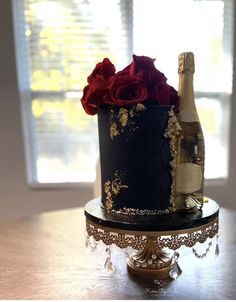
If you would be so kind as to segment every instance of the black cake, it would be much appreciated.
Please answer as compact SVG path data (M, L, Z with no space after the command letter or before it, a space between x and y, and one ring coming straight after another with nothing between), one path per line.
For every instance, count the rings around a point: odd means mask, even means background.
M132 215L154 215L165 214L175 210L175 196L176 172L178 141L181 128L175 113L178 111L179 99L177 91L171 86L167 84L167 79L164 74L157 70L154 64L155 59L144 56L133 55L133 61L121 71L116 72L115 67L107 57L97 64L92 72L87 78L88 84L84 89L81 101L86 113L91 115L98 114L98 120L101 171L101 205L106 213L117 215L123 214Z
M105 209L110 212L116 213L141 215L150 214L168 213L171 203L171 187L172 183L171 168L170 164L172 160L170 145L170 140L167 136L168 123L171 113L173 114L172 106L161 106L146 104L137 104L123 107L105 106L99 109L98 114L98 118L99 140L100 148L102 203Z

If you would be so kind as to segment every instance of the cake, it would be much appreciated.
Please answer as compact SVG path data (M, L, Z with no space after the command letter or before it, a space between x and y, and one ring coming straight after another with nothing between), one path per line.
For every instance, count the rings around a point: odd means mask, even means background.
M181 131L181 126L177 117L179 98L177 91L171 86L167 84L167 80L164 74L157 70L154 64L154 59L147 57L134 55L132 63L121 71L116 72L115 67L108 58L97 64L94 70L88 78L88 84L84 89L81 101L86 112L91 115L98 115L98 123L101 175L101 205L106 213L111 213L115 215L152 215L167 214L176 210L175 204L176 176L176 167L178 159L177 149Z

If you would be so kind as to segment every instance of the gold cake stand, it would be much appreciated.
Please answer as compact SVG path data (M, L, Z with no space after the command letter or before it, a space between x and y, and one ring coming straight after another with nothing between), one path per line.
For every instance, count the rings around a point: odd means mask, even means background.
M127 263L128 269L131 274L141 278L164 279L170 276L175 279L176 270L178 267L177 261L178 257L176 250L183 246L192 247L197 243L203 243L209 238L213 238L218 232L219 225L218 223L219 207L217 203L210 199L204 205L202 209L194 213L175 213L152 216L132 216L120 215L122 216L107 214L103 211L101 207L100 199L94 199L86 204L85 208L86 224L86 228L88 235L93 237L95 241L102 241L105 245L110 246L113 244L122 249L131 247L137 251L127 258ZM173 253L167 252L166 248L174 251Z

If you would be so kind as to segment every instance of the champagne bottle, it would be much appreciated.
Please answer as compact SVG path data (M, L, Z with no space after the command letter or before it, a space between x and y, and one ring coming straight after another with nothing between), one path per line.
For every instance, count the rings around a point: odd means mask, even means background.
M195 211L202 207L203 203L203 192L204 170L204 156L205 158L204 138L200 122L195 103L193 80L193 75L195 70L194 63L194 54L189 52L179 54L179 63L178 67L179 83L178 93L180 98L180 102L178 115L178 119L182 129L182 134L179 140L177 165L176 170L175 206L177 210L184 210Z

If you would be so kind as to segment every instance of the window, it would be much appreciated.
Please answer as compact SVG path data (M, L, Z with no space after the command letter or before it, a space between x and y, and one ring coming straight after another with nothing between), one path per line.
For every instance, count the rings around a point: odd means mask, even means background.
M13 2L14 6L15 33L18 58L18 71L19 83L22 96L22 104L28 163L28 177L30 183L83 182L90 182L95 180L95 167L98 156L98 150L96 117L91 117L86 115L80 103L83 88L86 84L86 80L97 62L107 56L118 66L128 65L128 44L126 30L122 23L126 24L122 3L117 0L92 0L88 1L70 0L18 0Z
M88 116L84 113L79 101L87 77L97 62L108 56L118 69L125 67L131 60L132 53L150 56L156 58L156 66L169 78L169 83L177 89L177 62L178 54L183 51L194 51L196 60L195 87L197 104L206 140L206 178L227 178L228 152L229 115L232 75L232 52L233 0L184 0L180 1L166 0L96 0L17 0L13 0L19 84L21 94L25 136L25 143L28 162L28 173L29 183L43 183L90 182L95 179L95 167L98 156L98 148L96 118ZM220 163L214 157L215 149L221 159Z

